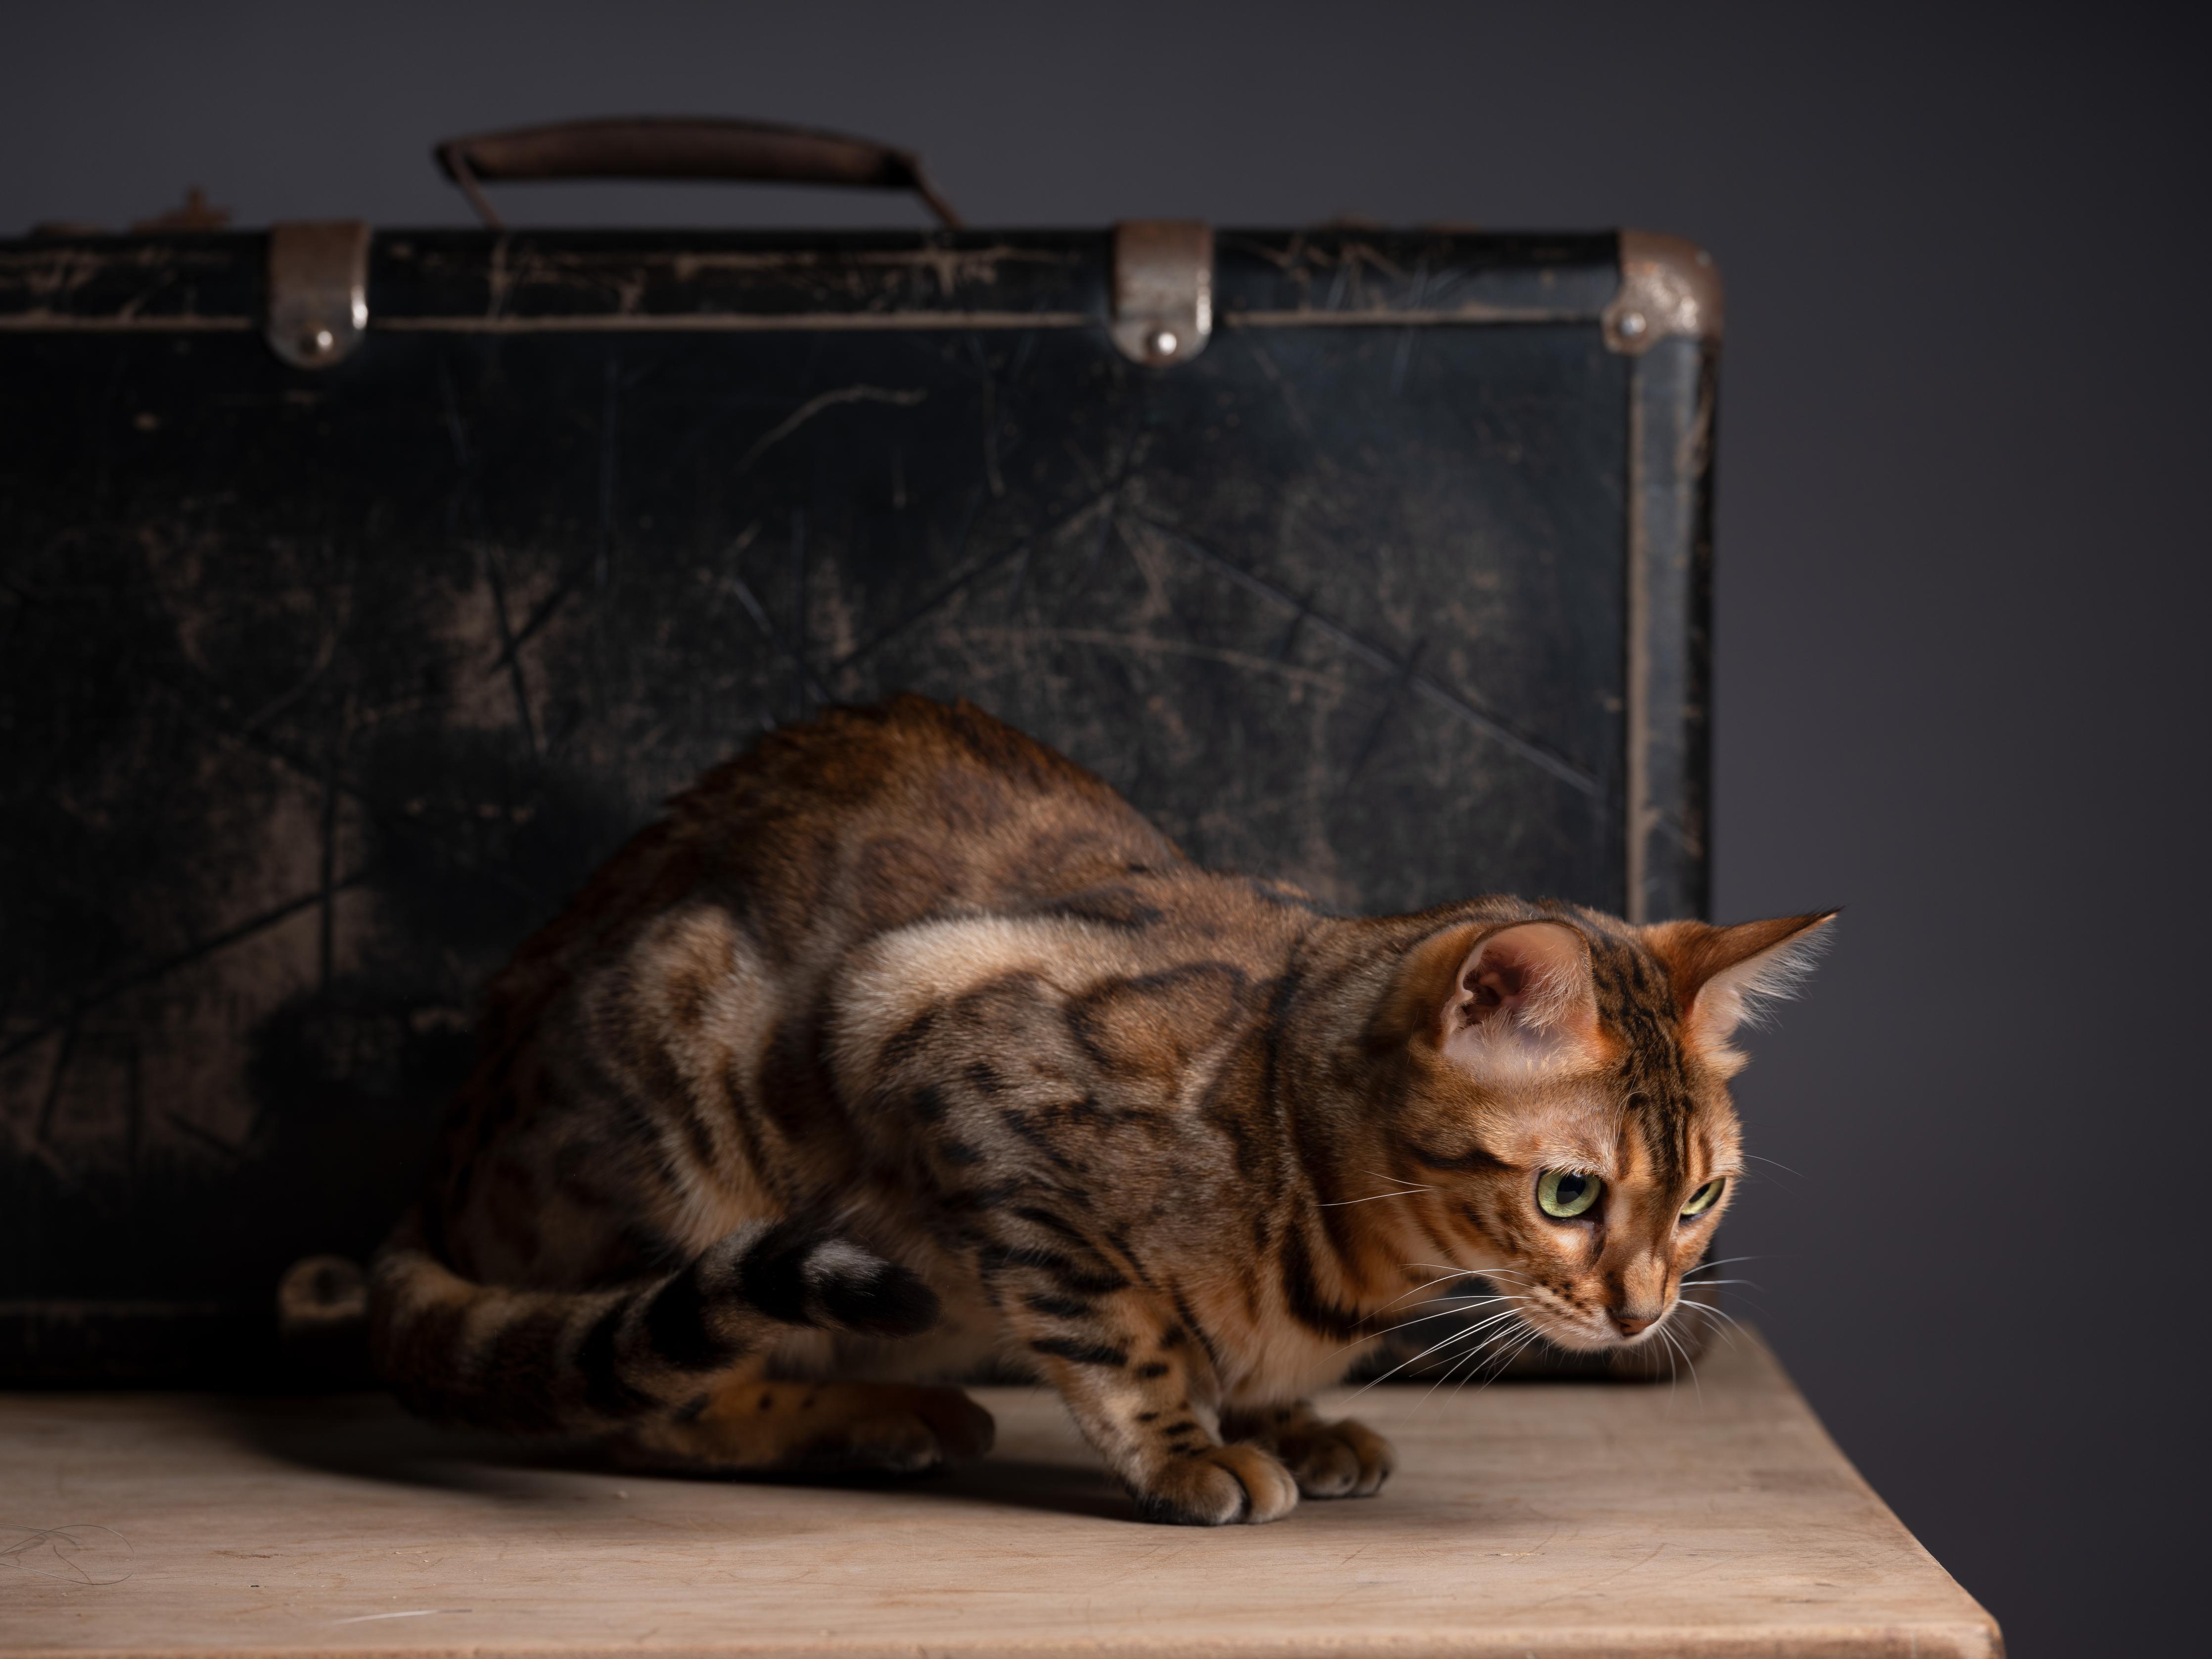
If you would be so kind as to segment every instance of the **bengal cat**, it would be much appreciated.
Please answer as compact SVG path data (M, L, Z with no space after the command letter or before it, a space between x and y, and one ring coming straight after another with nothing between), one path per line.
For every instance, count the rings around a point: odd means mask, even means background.
M930 1467L988 1449L992 1419L945 1379L1010 1363L1049 1381L1146 1518L1195 1524L1275 1521L1307 1497L1371 1495L1392 1472L1390 1446L1357 1421L1323 1422L1310 1404L1449 1274L1479 1272L1505 1290L1512 1326L1574 1351L1652 1342L1673 1314L1742 1167L1727 1081L1743 1063L1729 1038L1750 1006L1803 971L1826 913L1716 928L1689 921L1638 927L1573 906L1491 896L1405 917L1340 918L1284 885L1199 869L1097 777L972 707L904 697L780 731L705 777L614 857L490 985L475 1070L452 1112L429 1192L375 1263L370 1337L379 1369L416 1410L481 1425L597 1434L629 1461L697 1472Z

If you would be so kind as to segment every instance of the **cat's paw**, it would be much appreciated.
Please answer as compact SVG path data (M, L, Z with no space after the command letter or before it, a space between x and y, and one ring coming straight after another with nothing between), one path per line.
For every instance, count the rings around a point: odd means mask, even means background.
M949 1463L969 1461L987 1455L995 1440L995 1423L990 1413L957 1388L915 1387L897 1389L896 1397L876 1409L857 1412L829 1427L827 1432L806 1444L793 1462L801 1469L817 1472L875 1472L896 1474L930 1473Z
M1157 1467L1136 1496L1140 1516L1148 1521L1174 1524L1218 1526L1242 1522L1258 1523L1277 1520L1291 1512L1298 1501L1299 1487L1288 1469L1271 1454L1249 1443L1206 1448Z
M981 1458L992 1449L995 1440L995 1421L991 1413L957 1388L918 1387L913 1390L915 1399L915 1411L927 1424L948 1461L966 1461Z
M1333 1423L1311 1422L1278 1437L1274 1449L1293 1475L1300 1493L1308 1497L1370 1497L1378 1491L1395 1469L1395 1451L1387 1440L1356 1420L1346 1419Z
M633 1467L703 1474L784 1472L807 1474L862 1472L915 1475L983 1455L993 1445L996 1426L990 1414L957 1389L947 1387L830 1381L733 1381L678 1414L636 1424L611 1448L620 1461Z

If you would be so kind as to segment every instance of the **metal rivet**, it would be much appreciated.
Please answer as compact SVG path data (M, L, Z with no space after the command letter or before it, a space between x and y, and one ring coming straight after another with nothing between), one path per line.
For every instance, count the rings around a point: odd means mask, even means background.
M1154 332L1149 343L1154 355L1161 358L1173 357L1179 345L1178 336L1171 330L1163 328Z
M1626 338L1633 339L1641 336L1646 328L1646 319L1641 312L1627 311L1620 316L1618 325L1619 332Z

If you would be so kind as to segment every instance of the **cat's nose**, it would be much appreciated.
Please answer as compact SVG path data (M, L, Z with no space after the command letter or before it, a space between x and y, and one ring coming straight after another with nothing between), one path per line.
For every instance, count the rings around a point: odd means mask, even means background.
M1625 1309L1614 1309L1610 1315L1618 1331L1625 1337L1632 1337L1638 1334L1656 1323L1660 1315L1656 1312L1649 1314L1633 1312Z

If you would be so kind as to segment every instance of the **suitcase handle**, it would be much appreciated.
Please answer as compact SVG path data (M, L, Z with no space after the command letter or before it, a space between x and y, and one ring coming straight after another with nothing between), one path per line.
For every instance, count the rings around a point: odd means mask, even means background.
M957 214L929 180L917 156L868 139L782 125L724 119L617 118L565 122L453 138L439 143L433 152L442 172L462 191L488 228L501 229L501 221L479 188L479 181L582 179L687 179L799 183L913 191L949 230L963 228Z

